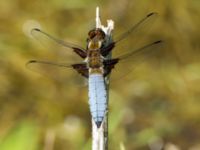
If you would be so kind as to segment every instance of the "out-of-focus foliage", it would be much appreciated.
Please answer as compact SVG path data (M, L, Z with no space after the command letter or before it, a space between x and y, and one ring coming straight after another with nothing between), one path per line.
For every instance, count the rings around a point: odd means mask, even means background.
M111 150L122 149L130 150L134 149L147 150L145 149L158 150L163 146L165 150L180 149L185 149L196 150L200 149L200 132L199 128L200 122L200 51L200 1L196 0L191 1L187 0L162 0L158 1L136 0L88 0L84 1L80 0L56 0L42 1L36 0L32 1L22 0L1 0L0 5L0 124L0 149L7 150L24 150L28 143L29 149L62 150L66 149L70 150L83 149L87 150L91 148L91 130L90 116L87 101L87 88L77 87L72 85L68 85L67 81L59 82L51 80L45 77L30 71L25 67L25 63L29 60L42 56L50 57L51 50L44 50L39 43L30 37L30 28L41 26L46 31L64 39L84 46L88 30L94 27L95 21L95 7L100 6L102 21L106 23L106 19L113 19L115 22L115 29L114 34L120 33L124 31L142 17L150 12L155 11L160 14L148 35L142 32L138 36L137 42L150 39L163 39L165 44L155 59L145 61L141 64L126 78L112 86L111 82L109 113L109 147ZM126 42L121 41L121 46L127 47L135 46L130 36ZM23 120L30 120L37 123L25 123L18 127Z
M13 129L5 136L4 137L0 142L0 146L1 150L14 150L12 149L19 150L28 150L26 149L33 150L37 150L39 139L38 141L39 134L37 133L39 133L35 127L33 123L30 123L24 122L22 123Z

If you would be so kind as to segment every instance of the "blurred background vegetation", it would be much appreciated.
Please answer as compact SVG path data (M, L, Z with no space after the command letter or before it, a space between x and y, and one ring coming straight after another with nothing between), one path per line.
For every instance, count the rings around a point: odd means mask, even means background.
M32 1L22 0L1 0L0 5L0 150L71 150L82 149L86 150L91 149L91 120L87 100L87 88L78 88L72 85L68 85L66 79L61 82L54 81L43 76L30 71L25 66L27 61L41 55L46 55L47 59L52 51L44 50L29 34L31 28L40 26L46 31L60 38L78 43L84 47L88 31L94 27L95 21L95 10L96 6L100 7L101 14L103 23L106 23L106 19L113 19L115 22L115 29L114 34L120 33L124 31L138 20L150 12L155 11L159 13L157 20L148 35L144 32L137 37L139 41L143 41L142 37L149 38L163 39L165 43L156 60L148 60L139 65L134 71L130 73L129 78L122 79L122 83L111 86L110 93L109 116L109 149L112 150L122 149L131 150L135 149L140 150L159 150L162 148L166 150L200 150L200 114L200 42L200 0L162 0L158 1L138 0L87 0L83 1L79 0L36 0ZM134 46L133 40L129 37L125 44Z

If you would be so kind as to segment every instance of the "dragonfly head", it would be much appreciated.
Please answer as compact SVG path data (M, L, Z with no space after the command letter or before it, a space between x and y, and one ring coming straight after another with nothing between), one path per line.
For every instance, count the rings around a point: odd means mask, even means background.
M96 28L98 29L94 29L90 31L89 30L88 37L87 41L88 43L88 49L100 49L102 46L105 40L105 34L102 29Z

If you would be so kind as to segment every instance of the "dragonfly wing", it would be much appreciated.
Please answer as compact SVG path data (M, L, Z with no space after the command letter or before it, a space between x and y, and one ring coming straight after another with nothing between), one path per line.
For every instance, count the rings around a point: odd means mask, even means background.
M43 53L47 55L49 58L48 53L50 53L55 57L50 57L56 60L54 61L58 61L71 60L69 59L77 61L76 62L81 60L85 58L86 58L86 51L81 47L75 44L56 38L53 36L45 32L40 29L36 28L32 29L31 33L34 38L35 39L41 44L44 49L40 49L39 54Z
M128 50L132 50L134 48L139 46L140 45L144 45L147 41L152 40L152 36L149 34L152 32L150 32L152 28L154 23L158 17L158 14L155 12L151 12L153 13L150 13L144 17L136 23L126 31L124 33L117 35L119 36L114 37L114 44L116 47L113 51L116 55L120 55L123 51L121 51L125 49L128 54ZM121 46L120 41L124 41L121 43L123 43Z
M85 63L71 64L64 63L60 63L48 61L34 60L29 60L31 61L27 62L26 67L32 71L33 71L51 79L56 80L56 81L68 84L84 85L85 83L86 76L87 78L88 71Z
M155 41L157 42L153 42L142 47L134 50L131 52L123 54L113 59L113 60L117 60L113 62L115 63L111 73L111 77L110 80L112 80L116 81L125 77L135 69L139 64L143 62L148 62L148 64L150 60L156 58L156 55L160 53L158 52L161 50L163 43L162 41Z

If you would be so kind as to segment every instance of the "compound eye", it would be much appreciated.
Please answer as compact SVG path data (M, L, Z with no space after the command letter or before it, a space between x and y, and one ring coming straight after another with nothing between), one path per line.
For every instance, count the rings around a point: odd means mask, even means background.
M94 38L96 34L96 31L94 30L90 30L92 31L89 31L88 35L90 39Z
M100 36L102 40L103 39L105 38L105 34L102 30L98 30L98 31L99 38Z

